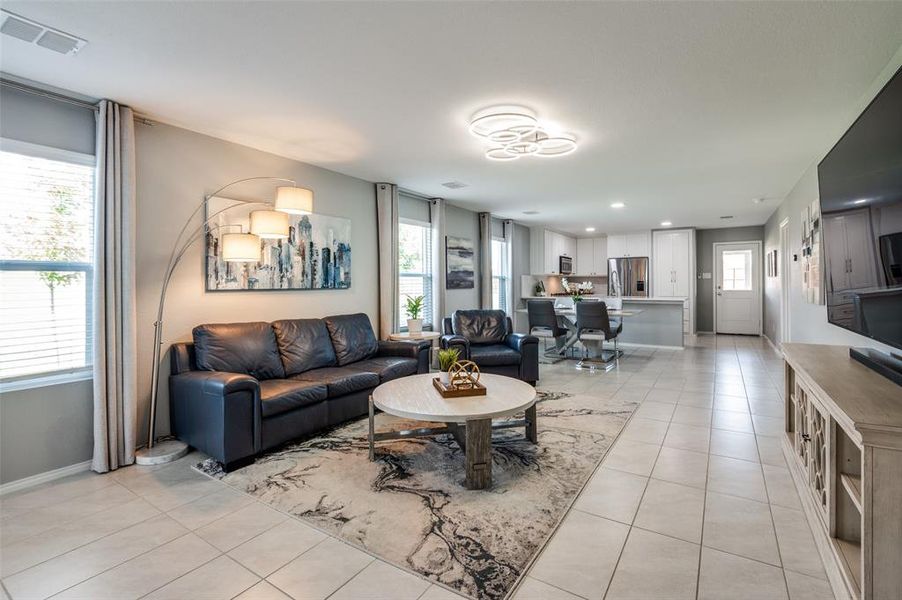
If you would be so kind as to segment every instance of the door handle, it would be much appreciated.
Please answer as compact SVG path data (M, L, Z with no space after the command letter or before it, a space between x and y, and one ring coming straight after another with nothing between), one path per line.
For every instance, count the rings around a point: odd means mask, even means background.
M722 296L722 292L717 292L716 295L718 296Z

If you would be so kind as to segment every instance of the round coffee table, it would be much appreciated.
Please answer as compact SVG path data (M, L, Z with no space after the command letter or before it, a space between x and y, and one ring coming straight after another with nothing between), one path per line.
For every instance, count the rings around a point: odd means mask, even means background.
M531 385L516 379L499 375L481 374L480 381L486 388L487 395L444 399L435 388L432 381L438 375L433 373L404 377L381 384L372 393L369 404L369 460L375 459L374 442L430 436L448 433L452 434L464 451L466 459L466 487L470 489L483 489L491 486L491 436L493 429L524 427L527 439L537 444L536 413L536 391ZM376 433L374 429L375 407L391 415L413 420L445 423L445 427L427 427L413 430L382 432ZM517 420L505 420L493 424L491 420L506 418L525 411L525 418Z

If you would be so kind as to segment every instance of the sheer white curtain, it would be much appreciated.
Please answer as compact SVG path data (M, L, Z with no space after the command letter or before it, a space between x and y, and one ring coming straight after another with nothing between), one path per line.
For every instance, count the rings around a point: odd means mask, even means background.
M398 189L396 185L385 183L377 183L376 186L379 283L379 339L387 339L392 332L398 331L397 314L396 306L398 297Z
M430 202L430 220L432 228L432 241L433 247L432 260L433 310L433 329L441 333L442 321L445 316L445 293L446 271L445 236L445 201L440 198L432 198Z
M478 212L479 226L479 266L480 308L485 309L491 309L493 305L492 290L492 259L491 248L492 244L491 215L487 212Z
M137 425L137 378L135 275L135 151L133 114L132 109L104 99L100 103L97 123L94 239L95 273L93 292L93 364L94 442L92 470L104 472L134 463Z

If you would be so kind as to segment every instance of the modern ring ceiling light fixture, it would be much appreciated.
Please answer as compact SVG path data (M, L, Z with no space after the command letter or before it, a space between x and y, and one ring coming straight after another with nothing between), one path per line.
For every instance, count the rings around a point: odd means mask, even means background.
M480 111L474 115L469 124L470 133L491 145L485 152L486 158L497 161L512 161L524 156L550 157L563 156L574 152L577 148L576 138L569 134L549 133L540 123L533 111L521 106L497 106Z

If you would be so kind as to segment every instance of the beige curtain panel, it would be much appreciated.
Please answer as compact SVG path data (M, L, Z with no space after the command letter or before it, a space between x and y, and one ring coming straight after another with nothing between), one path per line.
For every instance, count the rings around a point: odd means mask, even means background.
M397 299L398 295L398 190L397 186L386 183L376 183L377 219L379 287L379 339L387 340L391 333L398 331Z
M135 279L135 148L133 114L132 109L104 99L100 102L97 122L94 245L95 274L93 292L93 366L94 432L93 470L102 473L133 463L135 459L137 416L137 375Z

